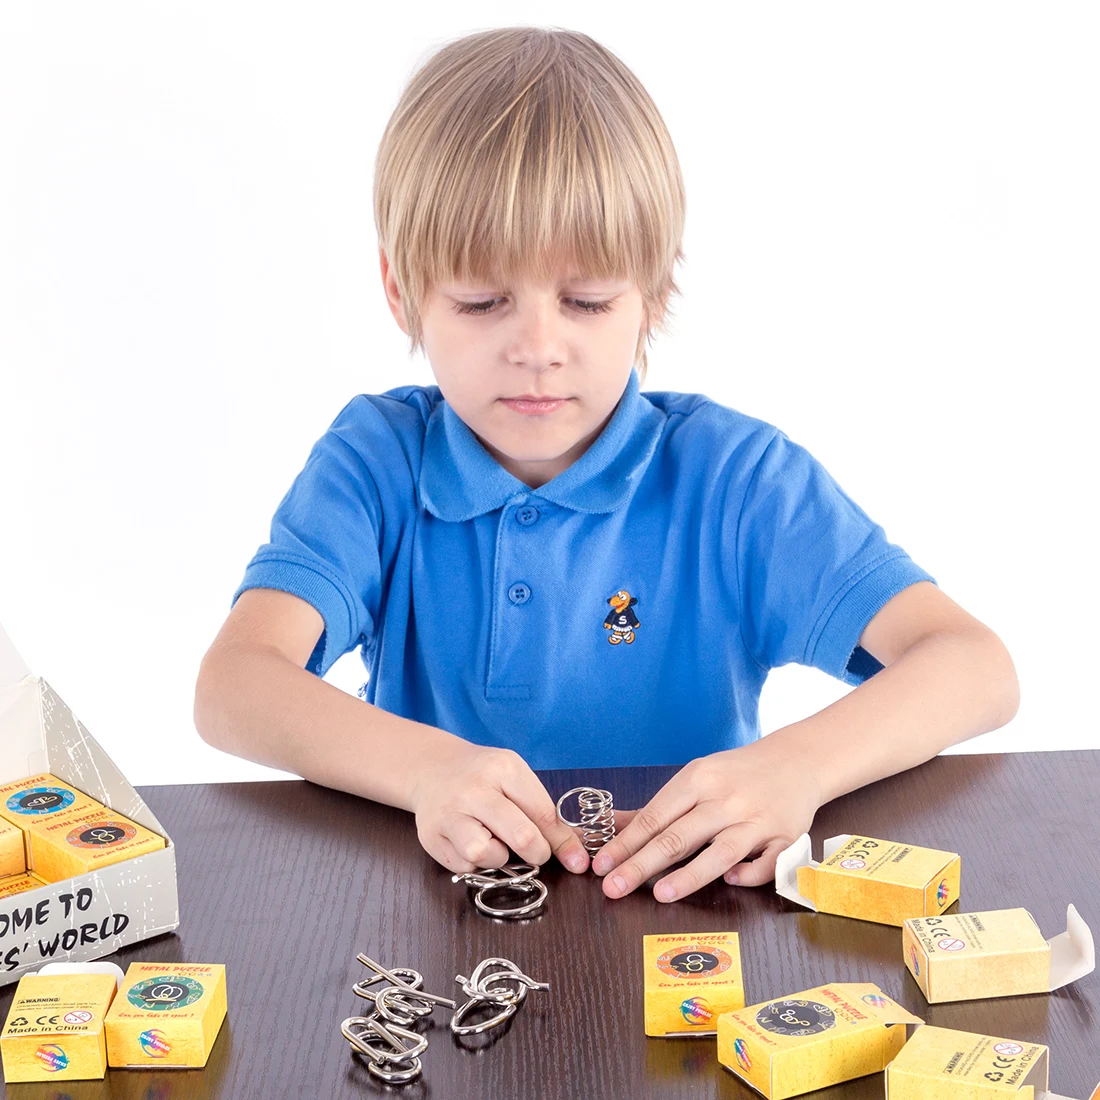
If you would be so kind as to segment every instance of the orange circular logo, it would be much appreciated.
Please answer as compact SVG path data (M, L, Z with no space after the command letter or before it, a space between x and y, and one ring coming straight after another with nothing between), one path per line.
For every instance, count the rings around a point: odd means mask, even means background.
M664 953L657 959L657 967L664 974L671 977L690 978L707 977L723 973L733 965L732 957L723 949L708 945L700 945L689 941Z

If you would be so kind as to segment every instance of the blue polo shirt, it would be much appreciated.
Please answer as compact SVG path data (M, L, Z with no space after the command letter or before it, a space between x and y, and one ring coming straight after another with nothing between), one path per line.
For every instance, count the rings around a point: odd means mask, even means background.
M516 749L534 769L677 764L759 738L758 698L769 669L792 662L813 666L854 685L883 667L857 643L867 622L898 591L929 576L875 524L808 452L773 426L696 394L641 391L634 371L609 423L580 459L538 489L531 489L495 461L434 387L409 386L352 398L320 439L274 515L269 542L257 550L234 597L254 586L289 591L316 607L326 627L306 668L321 677L345 652L358 647L370 677L362 694L370 703L477 743Z

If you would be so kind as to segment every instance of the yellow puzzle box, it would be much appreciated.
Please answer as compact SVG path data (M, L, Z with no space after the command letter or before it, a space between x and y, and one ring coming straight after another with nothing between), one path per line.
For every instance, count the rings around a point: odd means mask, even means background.
M745 1003L738 936L737 932L647 935L643 936L645 1035L653 1037L696 1035L715 1035L718 1017L723 1013L743 1007Z
M4 878L25 873L27 868L23 832L15 825L5 819L0 818L0 883Z
M883 1070L904 1046L908 1027L923 1022L890 999L872 983L833 983L810 990L722 1015L718 1019L718 1060L768 1100L782 1100Z
M18 830L21 843L25 842L25 864L22 870L31 870L46 883L55 882L165 847L164 838L121 815L49 773L42 774L0 786L0 814L9 826Z
M903 926L902 946L904 962L929 1003L934 1003L1051 992L1092 972L1096 966L1093 935L1072 904L1067 909L1067 931L1045 941L1031 913L1022 908L907 920Z
M955 853L862 836L846 834L825 840L823 861L812 860L810 834L804 834L778 856L776 868L776 892L787 899L817 911L901 927L906 919L940 915L959 898L961 861Z
M10 875L0 879L0 899L19 894L30 889L35 889L45 884L45 881L32 872L25 872L21 874Z
M898 1055L886 1068L886 1100L938 1100L949 1096L954 1100L996 1100L1010 1094L1029 1100L1073 1100L1048 1091L1049 1053L1045 1045L1019 1040L1012 1040L925 1025L920 1027ZM1099 1084L1091 1100L1099 1100Z
M106 1019L107 1054L109 1066L132 1068L187 1068L204 1066L227 1013L226 975L224 965L175 963L136 962L129 965L122 985Z
M19 980L0 1040L5 1081L11 1083L95 1079L102 1079L107 1071L104 1021L116 991L116 978L109 974L26 974Z

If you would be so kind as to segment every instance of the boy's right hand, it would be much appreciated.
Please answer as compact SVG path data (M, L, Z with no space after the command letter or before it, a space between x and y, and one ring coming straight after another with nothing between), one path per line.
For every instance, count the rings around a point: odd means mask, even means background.
M576 832L558 819L556 807L540 780L519 754L510 749L479 746L456 738L455 742L421 764L410 799L420 843L427 853L454 873L505 865L511 848L523 861L538 865L546 864L552 852L570 870L580 874L588 869L589 859Z

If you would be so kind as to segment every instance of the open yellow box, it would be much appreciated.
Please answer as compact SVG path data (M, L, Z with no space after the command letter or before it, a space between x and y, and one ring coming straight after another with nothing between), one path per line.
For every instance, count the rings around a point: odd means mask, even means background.
M718 1025L718 1060L768 1100L782 1100L883 1070L904 1046L908 1027L923 1023L870 983L833 983L810 990L719 1016Z
M903 925L902 947L904 962L928 1001L934 1003L1051 992L1090 973L1096 968L1093 934L1072 904L1067 908L1067 930L1049 941L1044 939L1031 913L1021 908L908 920Z
M898 926L910 918L939 915L958 899L960 891L961 859L956 853L845 833L825 840L822 862L813 861L809 834L804 834L778 856L775 877L777 894L816 911Z
M105 1018L116 992L116 978L109 974L26 974L19 980L0 1039L5 1082L56 1082L66 1080L102 1079L106 1071Z
M901 1051L886 1068L886 1100L939 1100L948 1096L962 1100L996 1100L1007 1093L1031 1100L1073 1100L1048 1091L1049 1051L1045 1045L924 1025L919 1028ZM1099 1084L1091 1099L1100 1097Z

